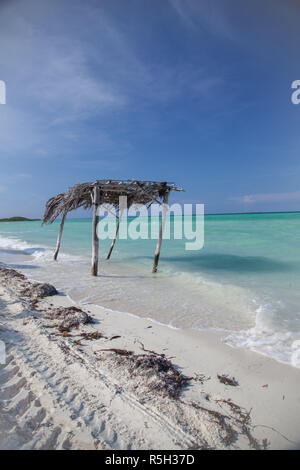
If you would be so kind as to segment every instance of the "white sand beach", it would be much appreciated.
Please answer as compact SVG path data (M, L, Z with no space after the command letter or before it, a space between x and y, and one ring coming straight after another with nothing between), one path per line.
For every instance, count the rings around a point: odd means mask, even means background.
M126 464L143 449L154 456L163 450L175 460L148 460L149 464L201 464L198 450L300 450L300 166L299 161L300 73L298 63L300 1L220 0L113 1L79 0L0 0L0 445L0 450L98 450L105 464L114 464L120 450ZM180 454L195 456L194 462L180 461Z
M15 271L0 268L0 338L6 345L6 361L0 367L0 449L236 449L300 449L300 373L298 369L246 350L235 349L221 343L219 333L175 330L143 318L110 310L94 305L85 306L81 309L93 318L93 322L73 327L68 324L64 331L59 316L53 317L53 313L59 307L75 306L68 297L62 294L39 298L39 287ZM236 378L237 386L221 383L217 375L225 375ZM179 370L178 375L174 383L174 370ZM172 363L176 369L163 368ZM114 348L117 352L105 351Z

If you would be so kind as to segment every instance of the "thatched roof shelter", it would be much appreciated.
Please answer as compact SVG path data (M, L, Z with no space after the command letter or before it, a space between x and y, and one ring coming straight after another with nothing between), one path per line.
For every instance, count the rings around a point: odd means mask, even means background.
M168 198L170 191L183 191L183 189L178 187L173 183L148 181L126 180L98 180L94 182L90 182L74 185L65 193L58 194L47 201L43 219L43 223L51 223L60 215L62 215L62 219L55 252L54 257L56 261L60 246L62 233L66 216L69 212L79 208L89 209L93 206L93 245L92 274L97 276L98 268L98 245L99 243L97 234L98 214L98 209L101 204L109 204L113 206L118 214L119 219L115 236L110 249L107 259L109 258L115 243L123 210L120 206L120 197L125 195L127 208L128 209L136 204L146 205L148 207L154 203L163 204L163 214L153 267L153 272L156 272L159 256L165 219L167 208Z

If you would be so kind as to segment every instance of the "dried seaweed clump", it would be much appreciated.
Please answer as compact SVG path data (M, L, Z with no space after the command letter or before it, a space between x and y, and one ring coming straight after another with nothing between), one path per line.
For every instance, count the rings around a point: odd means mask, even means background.
M9 268L0 267L0 273L2 277L4 277L5 280L7 280L11 278L17 278L20 280L24 280L25 278L25 276L19 272L13 269Z
M32 307L34 307L39 299L50 296L57 295L58 293L54 286L50 284L46 283L31 282L21 273L13 269L0 267L0 275L6 285L10 287L13 286L22 298L30 302Z
M126 367L131 377L138 377L141 384L147 387L149 391L156 392L177 400L183 388L186 387L191 379L178 371L171 361L162 355L154 354L126 354L118 355L119 356L114 356L116 365Z
M58 323L55 324L61 332L69 331L73 328L77 328L81 325L93 322L92 321L92 318L86 313L78 307L71 306L73 307L60 307L52 310L48 317L52 320L58 320Z
M28 297L38 298L42 298L50 296L57 295L58 293L56 289L53 285L46 283L30 283L21 291L21 295Z
M250 418L251 410L247 411L243 408L230 400L215 400L222 408L223 412L218 411L204 407L194 402L190 402L191 406L200 411L208 414L212 419L212 421L219 425L219 436L226 447L231 446L236 443L241 436L248 440L250 448L257 450L264 450L268 448L269 442L265 439L260 440L253 436L253 432L254 428L251 422L251 416Z
M217 376L219 380L222 384L233 386L235 387L240 385L239 384L238 382L235 378L224 374L220 375L218 374Z
M96 340L104 336L103 335L101 332L92 332L88 333L84 332L80 335L86 340Z

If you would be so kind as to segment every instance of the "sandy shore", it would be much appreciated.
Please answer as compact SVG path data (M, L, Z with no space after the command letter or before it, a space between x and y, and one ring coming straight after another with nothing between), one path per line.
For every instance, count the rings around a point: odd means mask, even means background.
M0 268L0 338L6 345L6 360L0 367L0 449L255 449L300 449L300 370L249 351L234 349L222 343L218 333L174 330L145 319L91 305L82 307L74 312L79 324L73 325L66 313L75 304L64 294L43 297L47 292L14 271ZM221 383L218 374L236 378L237 386Z

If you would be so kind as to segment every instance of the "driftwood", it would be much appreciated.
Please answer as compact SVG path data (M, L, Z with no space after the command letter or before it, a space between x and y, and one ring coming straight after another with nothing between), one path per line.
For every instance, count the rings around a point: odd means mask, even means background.
M119 219L114 239L111 245L107 258L109 259L115 244L119 228L123 207L120 209L120 197L126 198L127 209L134 205L139 204L145 205L148 209L154 203L163 204L163 214L157 243L152 271L156 273L160 253L167 210L167 204L170 191L183 191L182 188L176 187L174 183L147 181L125 180L96 180L98 181L79 184L72 187L65 193L58 194L47 201L43 220L43 224L48 223L52 223L58 216L62 215L62 219L55 252L54 259L57 259L58 253L60 247L63 229L66 216L69 212L82 207L85 209L93 208L92 249L92 267L91 271L92 275L97 276L98 270L98 247L99 243L97 235L97 225L99 220L98 213L99 204L108 204L114 207L119 214Z

